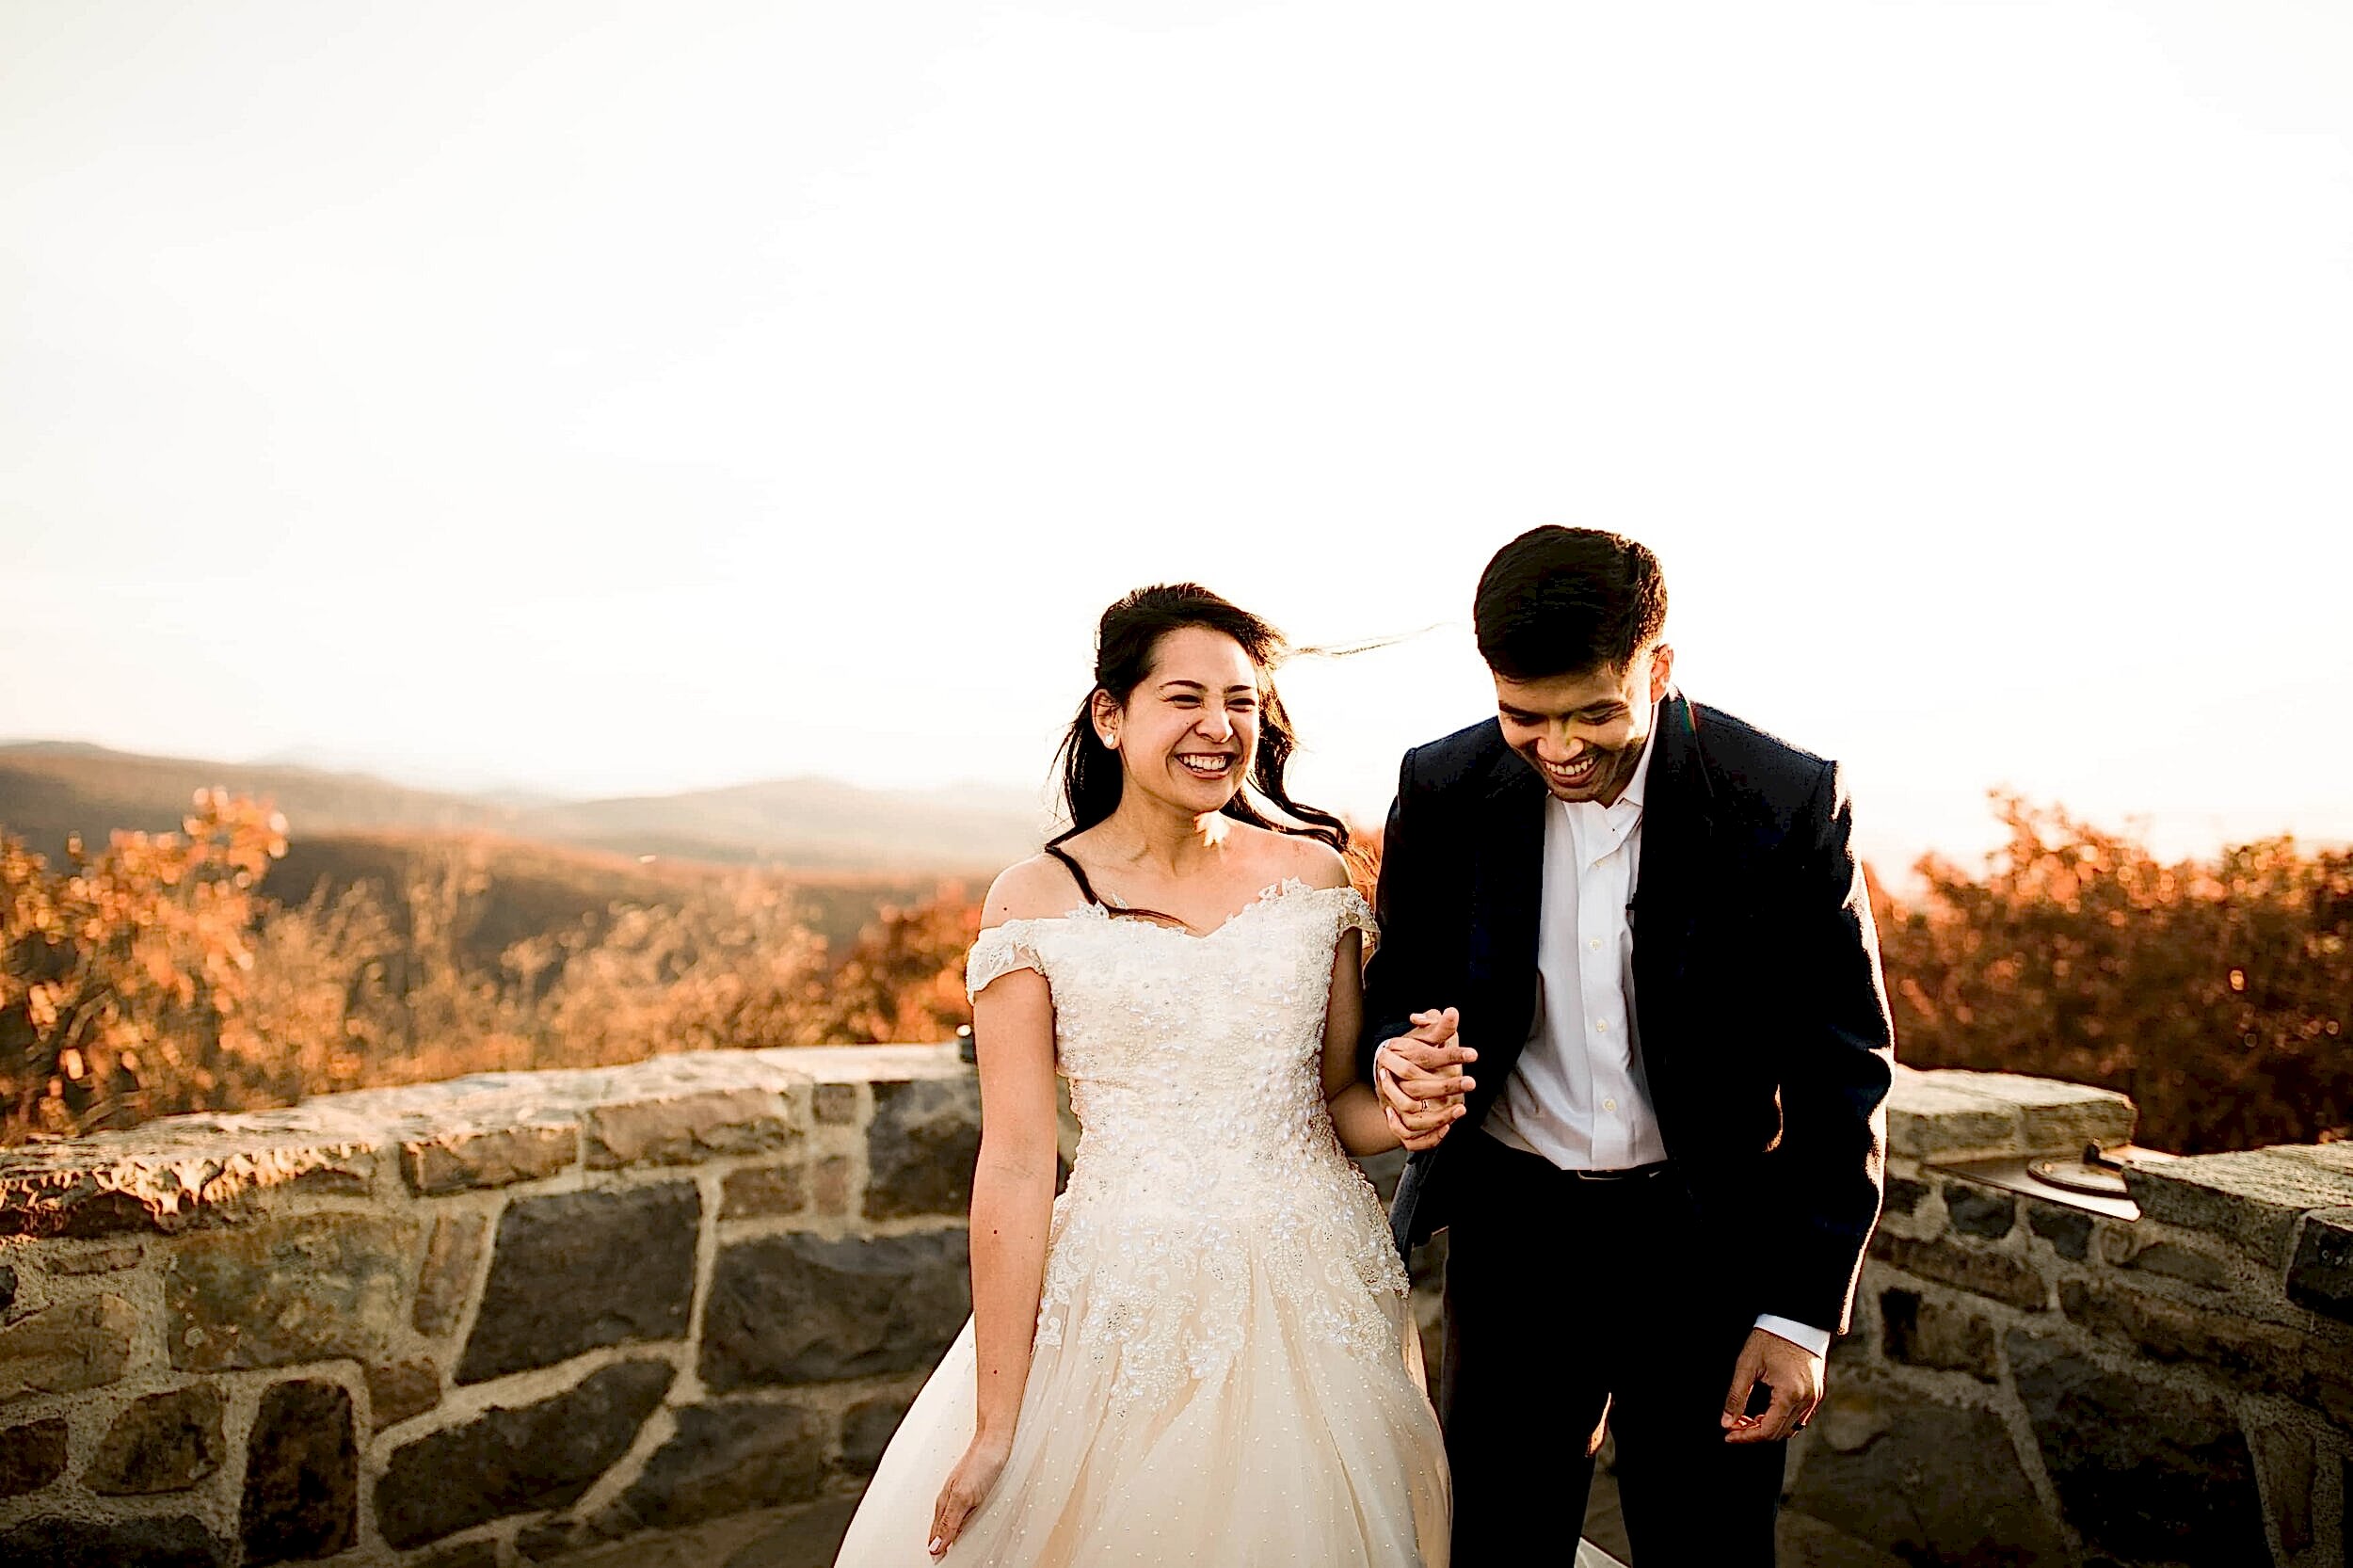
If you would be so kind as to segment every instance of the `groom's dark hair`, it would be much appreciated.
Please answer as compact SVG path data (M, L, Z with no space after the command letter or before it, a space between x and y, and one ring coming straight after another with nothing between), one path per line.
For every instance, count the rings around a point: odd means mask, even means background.
M1646 546L1603 530L1545 526L1520 535L1497 552L1482 573L1475 598L1474 619L1478 648L1491 669L1508 679L1526 681L1601 668L1624 669L1638 650L1658 638L1666 616L1667 594L1657 560Z

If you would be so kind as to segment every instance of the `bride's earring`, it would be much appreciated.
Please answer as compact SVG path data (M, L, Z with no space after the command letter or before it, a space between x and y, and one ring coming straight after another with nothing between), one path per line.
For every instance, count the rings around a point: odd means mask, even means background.
M1106 731L1100 734L1100 741L1106 748L1115 750L1117 749L1117 737L1115 732Z

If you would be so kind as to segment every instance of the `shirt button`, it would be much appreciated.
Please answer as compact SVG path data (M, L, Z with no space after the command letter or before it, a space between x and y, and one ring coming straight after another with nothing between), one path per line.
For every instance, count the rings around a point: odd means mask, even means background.
M1589 950L1599 952L1604 944L1599 937L1589 938Z
M1602 1019L1595 1022L1596 1032L1607 1033L1609 1027L1608 1020Z
M1606 1098L1602 1103L1602 1107L1605 1112L1613 1112L1618 1109L1617 1101L1613 1098Z

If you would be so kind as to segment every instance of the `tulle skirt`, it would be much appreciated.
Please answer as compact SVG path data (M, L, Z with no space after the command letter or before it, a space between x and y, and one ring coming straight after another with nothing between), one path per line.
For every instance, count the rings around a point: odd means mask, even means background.
M1153 1305L1108 1285L1128 1271L1054 1270L1074 1282L1053 1320L1071 1329L1039 1336L1006 1470L943 1560L948 1568L1086 1568L1186 1564L1230 1568L1446 1568L1450 1489L1440 1435L1423 1384L1418 1343L1402 1296L1371 1297L1351 1269L1301 1267L1297 1256L1258 1256L1247 1245L1196 1266L1215 1270L1222 1288L1205 1291L1176 1280ZM930 1568L927 1544L938 1491L971 1440L976 1384L973 1331L968 1322L914 1402L882 1459L838 1556L837 1568ZM1366 1323L1369 1310L1388 1320L1385 1344L1335 1326ZM1195 1318L1212 1302L1219 1321L1150 1321L1172 1313ZM1105 1283L1105 1301L1087 1301L1094 1281Z

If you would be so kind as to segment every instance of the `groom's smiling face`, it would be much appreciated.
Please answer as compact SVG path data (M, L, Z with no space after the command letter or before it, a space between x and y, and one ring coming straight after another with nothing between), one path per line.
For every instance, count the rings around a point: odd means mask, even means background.
M1506 743L1533 767L1556 799L1613 805L1633 780L1658 701L1670 687L1673 649L1661 644L1637 651L1626 665L1520 680L1494 672L1499 719Z

